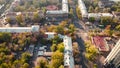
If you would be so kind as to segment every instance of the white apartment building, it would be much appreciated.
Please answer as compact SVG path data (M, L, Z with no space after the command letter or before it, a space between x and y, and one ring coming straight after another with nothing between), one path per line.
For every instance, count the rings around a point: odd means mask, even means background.
M33 25L35 26L27 27L0 27L0 32L7 32L14 33L18 33L31 32L38 32L39 30L39 26L37 25Z
M66 36L65 35L63 39L64 47L65 47L64 50L64 68L74 68L74 61L72 49L72 41L71 37Z
M62 9L60 10L54 10L46 11L46 15L49 16L55 16L53 15L57 16L61 15L68 14L69 11L68 6L68 0L62 0Z
M93 17L97 19L100 19L100 17L113 17L113 15L109 13L89 13L88 16L88 18Z
M84 2L82 0L78 0L78 6L81 12L82 17L84 18L88 18L93 17L97 19L100 19L100 17L112 17L114 16L110 13L89 13L88 14L87 9Z
M87 9L83 1L82 0L78 0L78 6L81 12L83 19L85 16L86 18L88 14Z
M120 0L110 0L108 1L120 2Z

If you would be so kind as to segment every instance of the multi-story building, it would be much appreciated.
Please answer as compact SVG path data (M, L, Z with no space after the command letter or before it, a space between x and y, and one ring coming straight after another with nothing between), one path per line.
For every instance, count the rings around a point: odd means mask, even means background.
M87 18L88 14L87 9L84 2L82 0L78 0L78 5L80 6L78 6L81 12L81 14L83 18Z
M38 32L39 30L39 26L37 25L30 27L2 27L0 28L0 32L7 32L14 33L18 33L31 32Z
M69 8L68 8L68 0L62 0L62 9L59 10L48 10L46 11L46 18L48 21L59 21L59 18L61 22L61 19L63 20L63 17L65 19L68 18ZM59 17L58 19L57 17ZM60 19L60 18L62 18Z
M105 66L103 67L108 68L120 68L120 39L116 44L115 46L109 54L105 60L105 65L104 63Z
M74 61L72 47L72 41L70 37L66 36L65 35L63 39L64 47L65 47L64 50L64 68L74 68Z

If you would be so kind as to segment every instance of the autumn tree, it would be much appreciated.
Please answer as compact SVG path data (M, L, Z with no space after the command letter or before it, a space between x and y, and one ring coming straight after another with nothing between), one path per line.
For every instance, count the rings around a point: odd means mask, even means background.
M41 68L48 68L48 62L45 58L41 57L42 58L39 58L37 62L38 66L36 67Z
M58 51L63 53L64 51L64 45L65 44L61 43L57 45L57 49Z
M23 18L22 14L20 14L16 16L16 21L17 19L18 24L22 24L23 22Z
M40 19L41 19L38 12L34 13L33 17L33 21L38 23L39 21L40 23Z
M11 21L11 17L10 19L9 17L5 19L6 22L11 23L12 19Z
M31 56L30 55L28 52L24 52L26 53L22 53L21 61L22 60L24 62L29 62Z
M74 57L75 57L79 56L80 52L79 50L79 46L77 42L75 43L73 43L73 53Z
M28 63L24 63L23 66L23 68L29 68L29 64Z
M91 61L95 60L96 56L97 56L98 52L97 48L89 41L88 40L85 44L86 50L86 55L85 53L86 58L90 60Z
M82 19L81 11L80 10L79 6L77 6L76 9L76 13L78 18L81 19Z
M68 28L69 29L69 33L73 35L75 31L75 26L72 24L70 24Z
M52 46L50 48L52 52L55 52L57 49L57 45L56 44L52 44Z
M4 32L2 33L0 33L0 42L10 42L11 40L12 35L10 33Z
M114 28L116 28L116 30L120 31L120 25L118 25Z
M59 68L63 63L63 59L64 61L63 57L63 53L62 53L58 51L56 52L54 52L52 56L52 59L50 67L55 68Z

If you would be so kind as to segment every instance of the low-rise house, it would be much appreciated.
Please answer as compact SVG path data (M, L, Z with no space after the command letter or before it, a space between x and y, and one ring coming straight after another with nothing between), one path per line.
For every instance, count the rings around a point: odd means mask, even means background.
M92 43L94 44L97 49L98 47L98 49L100 52L109 51L109 46L107 44L107 42L106 42L104 37L96 36L95 35L92 39Z

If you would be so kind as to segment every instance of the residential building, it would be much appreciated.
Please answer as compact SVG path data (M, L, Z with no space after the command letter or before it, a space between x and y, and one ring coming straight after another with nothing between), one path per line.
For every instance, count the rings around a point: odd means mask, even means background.
M64 47L65 47L64 50L64 68L74 68L74 61L72 47L72 39L70 37L66 36L65 35L63 39Z
M58 34L59 38L63 39L65 37L63 35L55 33L56 32L45 32L45 37L48 41L49 40L55 37L56 34L57 36Z
M112 17L114 16L110 13L88 13L88 18L93 17L97 19L100 19L102 17Z
M39 30L39 26L37 25L33 25L35 26L27 27L2 27L0 28L0 32L5 32L18 33L31 32L38 32Z
M120 0L110 0L108 1L120 2Z
M120 68L120 38L119 40L109 54L106 58L105 61L105 65L104 63L105 67L106 68L112 68L110 67L115 68Z
M67 17L69 12L68 5L68 0L62 0L62 9L60 10L52 10L48 11L50 10L46 11L46 15L47 17L51 17L56 16L54 17L58 16L63 17Z
M99 48L97 49L101 52L109 51L109 46L108 46L106 41L104 37L96 36L95 35L92 39L92 43L94 44L96 48Z
M83 18L87 18L88 13L87 10L87 9L84 2L82 0L78 0L78 6L81 12Z
M7 12L5 15L6 18L11 18L13 20L17 19L16 18L16 16L21 15L23 15L21 16L25 18L26 17L33 18L35 13L38 13L40 17L44 17L44 13L43 12L39 10L40 11L34 12Z
M98 6L101 8L109 7L113 5L115 3L111 0L101 0L98 2Z
M53 37L57 34L54 32L45 32L45 36L47 40L49 40L53 38L55 38Z

